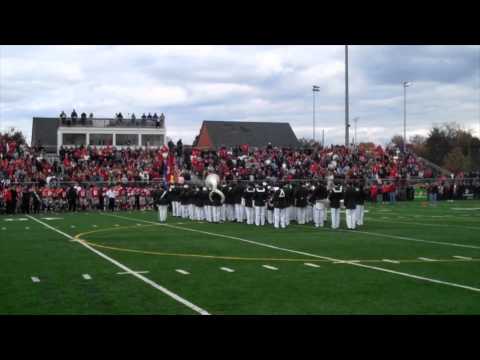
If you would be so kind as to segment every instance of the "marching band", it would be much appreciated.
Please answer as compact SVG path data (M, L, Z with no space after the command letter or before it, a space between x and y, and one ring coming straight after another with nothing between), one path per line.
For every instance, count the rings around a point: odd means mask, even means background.
M182 184L171 184L167 189L159 188L152 192L154 204L159 212L159 222L165 222L167 218L167 208L171 206L172 216L197 221L205 221L211 223L233 222L259 226L272 225L276 228L285 228L293 221L300 225L311 223L317 228L326 226L328 209L331 215L331 229L338 229L340 225L341 208L345 208L346 221L347 229L353 230L363 225L365 199L369 195L369 190L363 182L354 180L343 185L334 180L329 182L320 181L312 183L296 184L287 183L269 184L265 182L243 184L234 180L231 184L220 185L219 177L213 178L207 178L205 186Z

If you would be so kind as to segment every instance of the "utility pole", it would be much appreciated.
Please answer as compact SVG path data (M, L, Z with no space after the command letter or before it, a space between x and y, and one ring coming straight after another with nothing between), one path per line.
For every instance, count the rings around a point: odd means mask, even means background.
M348 88L349 83L348 74L348 45L345 45L345 146L349 147L349 126L350 128L349 119L349 86Z

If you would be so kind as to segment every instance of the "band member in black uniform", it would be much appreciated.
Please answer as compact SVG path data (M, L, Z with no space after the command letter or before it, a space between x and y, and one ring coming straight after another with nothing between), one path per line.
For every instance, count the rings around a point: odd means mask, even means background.
M230 221L234 221L235 219L235 190L233 184L226 187L224 192L225 198L225 202L226 220Z
M274 212L273 197L275 192L273 187L269 185L268 187L267 185L267 212L266 210L267 218L267 223L271 225L274 223L274 216L273 218Z
M180 205L181 209L181 217L184 218L188 218L189 216L189 204L190 198L189 200L190 194L189 184L185 184L181 190L179 194Z
M158 189L158 188L154 190L153 198L154 200L154 205L157 209L158 207L159 217L159 221L162 222L166 222L167 218L168 207L169 201L168 197L169 193L167 189L166 188L162 188Z
M255 225L260 226L264 226L265 224L266 209L267 195L268 195L265 187L266 183L262 183L257 186L255 190L255 193L253 198L254 202Z
M286 228L287 224L287 207L288 205L286 195L287 188L286 186L280 187L276 189L273 195L274 219L274 228Z
M297 214L296 213L297 223L300 224L305 224L306 218L306 212L307 202L308 190L306 189L306 185L299 185L296 190L295 195L295 202Z
M357 195L353 186L350 182L348 185L347 183L346 190L344 196L344 203L346 210L346 220L347 228L353 230L355 229L356 225L355 208L356 210L356 199Z
M325 208L326 201L328 197L328 193L325 185L320 181L315 187L310 199L313 205L313 218L315 227L324 227L326 207Z
M289 225L292 218L296 218L295 203L294 189L292 184L285 184L287 185L283 186L283 190L285 194L286 206L286 215L285 219L287 227Z
M211 193L212 211L212 219L214 223L217 223L222 222L220 214L221 210L222 203L222 199L221 195L216 192Z
M357 182L356 185L355 189L356 201L355 215L356 223L357 226L362 226L363 224L364 212L364 206L367 195L365 187L363 183L364 182Z
M244 214L245 212L243 200L243 194L244 190L242 185L240 183L234 182L233 187L233 196L235 211L235 218L238 223L242 223L244 219Z
M340 224L340 203L343 198L343 188L338 182L336 183L335 183L332 190L329 195L331 214L331 221L332 221L331 225L332 229L335 229L339 228Z
M251 225L254 221L254 215L253 200L255 192L255 188L252 183L249 183L243 194L243 197L245 201L245 210L246 214L247 224Z

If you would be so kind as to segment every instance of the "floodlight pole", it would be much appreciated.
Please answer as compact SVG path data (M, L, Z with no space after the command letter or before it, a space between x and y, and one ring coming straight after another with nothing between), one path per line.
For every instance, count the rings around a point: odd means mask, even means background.
M354 123L354 139L353 143L355 147L356 146L358 141L357 136L357 122L359 118L360 117L356 117L353 119Z
M348 84L349 86L348 80L349 82L348 75L348 45L345 45L345 146L348 147L349 145L349 93L349 89Z
M315 142L315 106L315 92L319 92L319 86L315 85L313 85L312 88L313 106L313 142Z
M405 154L406 150L406 145L407 141L406 134L406 119L407 115L406 113L407 109L406 100L406 88L411 85L411 83L407 81L402 81L403 88L404 92L404 114L403 133L403 151Z

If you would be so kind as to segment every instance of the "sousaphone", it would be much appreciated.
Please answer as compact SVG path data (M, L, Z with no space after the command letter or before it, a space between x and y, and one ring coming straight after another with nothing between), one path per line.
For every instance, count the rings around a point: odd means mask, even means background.
M210 201L214 201L212 199L212 195L213 193L217 193L221 198L221 203L223 204L225 200L225 196L222 191L218 189L218 187L220 183L220 177L216 174L211 173L207 176L205 180L205 185L209 190L210 191L209 196Z

